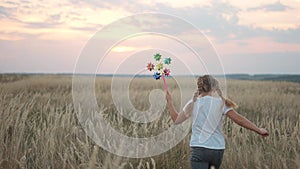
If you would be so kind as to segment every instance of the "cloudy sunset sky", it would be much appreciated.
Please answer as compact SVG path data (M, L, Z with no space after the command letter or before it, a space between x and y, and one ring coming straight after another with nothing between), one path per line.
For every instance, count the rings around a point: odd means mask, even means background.
M284 0L280 1L266 0L248 1L232 0L224 1L174 0L170 1L162 0L123 1L113 0L88 0L84 1L76 0L53 0L49 1L37 0L0 0L0 73L24 72L29 73L72 73L78 56L89 39L98 31L105 26L121 18L139 13L156 12L164 13L180 17L193 24L207 36L216 49L222 61L226 73L248 73L252 74L267 73L300 74L300 0ZM115 55L122 59L132 50L138 48L142 50L144 46L137 46L132 43L129 45L124 44L112 50L110 55ZM113 70L106 69L104 73L113 73Z

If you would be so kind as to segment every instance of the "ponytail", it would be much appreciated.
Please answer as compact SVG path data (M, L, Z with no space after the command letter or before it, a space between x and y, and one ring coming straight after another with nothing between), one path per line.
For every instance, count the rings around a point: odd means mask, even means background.
M201 95L202 91L203 93L203 85L204 81L203 83L203 77L199 77L197 83L198 89L197 90L194 94L193 101L194 103L196 101L198 96Z
M224 97L220 88L218 86L216 90L216 91L223 101L224 101L226 106L229 107L234 108L238 108L238 105L236 103L229 99Z

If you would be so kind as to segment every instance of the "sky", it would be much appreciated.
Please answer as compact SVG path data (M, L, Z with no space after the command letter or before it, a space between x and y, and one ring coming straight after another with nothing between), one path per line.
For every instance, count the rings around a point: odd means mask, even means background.
M88 0L84 1L76 0L0 0L0 73L70 73L74 72L78 59L91 39L100 31L125 17L129 17L137 14L152 13L162 13L181 18L192 25L204 34L215 50L220 60L218 64L226 74L235 73L262 74L299 74L300 52L300 0L259 0L255 1L223 0L216 1L206 0L202 1L196 0L174 0L170 1L162 0L123 1L119 0ZM195 64L195 61L185 49L180 50L170 37L151 35L128 37L116 46L112 46L102 65L98 63L97 73L136 73L143 65L145 57L141 57L137 53L141 55L150 54L155 51L147 51L155 45L167 50L174 49L171 53L165 53L174 56L174 63L184 60L184 65L191 68L194 72L199 74L204 72L200 67L204 65ZM167 20L155 19L153 27L158 31L165 29L176 30L176 26L170 29ZM135 22L131 22L129 26L120 25L119 29L124 32L130 29L141 30ZM213 69L215 61L208 58L207 65ZM189 39L197 38L196 33L189 32ZM107 42L99 41L99 46ZM138 68L131 66L139 64ZM180 28L185 26L179 25Z

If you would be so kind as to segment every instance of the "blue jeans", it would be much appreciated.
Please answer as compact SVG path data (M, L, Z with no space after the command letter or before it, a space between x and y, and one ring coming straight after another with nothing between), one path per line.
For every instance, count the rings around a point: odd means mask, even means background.
M191 147L190 158L191 165L191 169L210 169L213 165L214 169L219 169L219 168L221 165L224 152L224 150L210 149L202 147Z

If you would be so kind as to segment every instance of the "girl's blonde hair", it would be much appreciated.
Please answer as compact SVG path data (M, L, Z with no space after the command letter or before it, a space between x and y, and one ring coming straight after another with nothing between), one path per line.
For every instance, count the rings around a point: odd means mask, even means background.
M220 88L218 80L213 77L214 76L208 75L203 75L205 76L200 76L197 81L197 84L198 88L195 94L194 95L194 99L192 100L196 101L196 98L203 92L210 92L211 90L215 90L221 98L225 103L226 106L234 108L236 108L239 106L236 103L229 99L224 97L221 89Z

